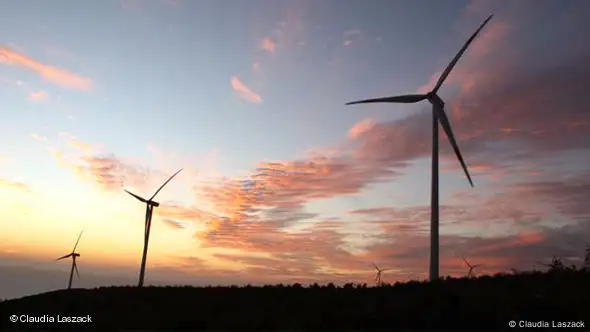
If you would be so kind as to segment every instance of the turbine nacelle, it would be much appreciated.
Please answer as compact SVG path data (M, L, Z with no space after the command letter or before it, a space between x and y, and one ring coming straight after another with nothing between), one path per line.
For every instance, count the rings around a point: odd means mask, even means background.
M426 94L426 99L433 105L442 108L444 108L445 103L444 102L440 96L434 92L430 91L432 92L430 92Z

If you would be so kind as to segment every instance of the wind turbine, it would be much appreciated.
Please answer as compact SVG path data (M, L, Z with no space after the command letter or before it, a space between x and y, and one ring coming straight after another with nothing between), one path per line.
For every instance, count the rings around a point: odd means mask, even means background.
M388 271L390 269L381 269L374 263L372 263L372 266L376 269L377 273L376 272L375 280L377 284L377 286L380 286L381 284L381 276L382 272Z
M471 278L475 276L475 273L474 275L473 271L475 268L483 266L483 264L479 264L471 265L464 257L463 260L469 268L469 270L467 276L469 278Z
M140 201L146 204L145 226L144 233L144 243L141 266L140 271L138 287L142 287L144 282L146 259L147 261L147 255L149 239L153 209L154 207L158 207L159 203L153 200L157 194L161 191L163 187L171 181L176 175L182 171L182 169L180 169L164 182L154 194L151 198L147 200L125 189L125 193L126 192Z
M460 58L474 39L494 15L490 15L467 41L440 76L433 90L425 94L415 94L362 100L346 103L348 105L367 103L416 103L427 99L432 105L432 129L433 133L432 140L431 199L431 237L430 260L430 267L429 276L431 281L439 278L439 182L438 177L439 173L438 136L438 123L439 121L448 138L470 184L473 188L473 183L455 139L450 123L444 110L444 102L437 94L442 85Z
M79 272L77 267L76 260L77 257L80 257L80 254L75 252L76 249L83 232L83 230L82 230L79 235L79 236L71 253L68 254L56 259L56 261L58 261L67 258L72 257L72 264L68 285L68 289L71 289L72 282L74 270L75 270L77 277L80 278Z

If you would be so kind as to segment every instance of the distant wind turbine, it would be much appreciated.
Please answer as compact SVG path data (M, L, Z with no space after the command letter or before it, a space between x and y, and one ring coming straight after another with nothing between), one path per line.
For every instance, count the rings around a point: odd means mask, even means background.
M470 184L473 188L473 183L455 139L450 123L444 110L444 102L437 94L442 85L460 58L474 39L494 15L490 15L480 26L475 33L471 36L441 75L433 90L425 94L416 94L363 100L346 103L350 105L364 103L415 103L423 100L427 100L432 104L433 124L432 129L433 133L432 142L431 197L431 237L430 260L430 267L429 276L431 281L439 278L439 183L438 176L439 172L438 137L438 123L439 121L448 138Z
M80 257L80 254L75 252L76 249L83 232L83 229L79 235L79 236L71 253L68 254L56 259L56 261L71 257L72 259L72 265L70 273L68 285L68 289L71 289L74 270L75 270L77 277L80 278L79 272L77 267L76 260L77 257Z
M372 263L372 266L376 269L377 273L376 274L375 279L377 286L380 286L382 284L381 281L381 277L382 273L389 270L390 269L381 269L374 263Z
M154 207L158 207L159 203L153 200L166 184L168 184L176 175L182 171L182 169L180 169L164 182L159 189L155 192L151 198L147 200L125 189L125 193L126 192L140 201L146 204L145 226L144 233L144 243L142 259L139 278L138 287L142 287L144 282L145 270L150 232L153 209Z
M473 265L468 262L464 257L463 260L465 263L469 268L469 270L467 276L469 278L475 277L475 275L473 271L475 268L483 266L485 264L477 264Z

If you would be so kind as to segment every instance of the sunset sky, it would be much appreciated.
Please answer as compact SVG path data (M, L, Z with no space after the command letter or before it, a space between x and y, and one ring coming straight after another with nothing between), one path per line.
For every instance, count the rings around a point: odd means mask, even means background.
M66 287L70 263L54 259L70 252L81 229L85 231L78 247L81 280L74 280L75 287L136 283L141 256L145 207L124 192L124 187L148 198L167 177L180 168L185 168L158 196L151 233L146 284L201 284L372 282L371 261L391 270L382 275L385 282L428 277L431 119L429 103L343 106L351 100L428 91L456 52L488 15L495 14L439 92L476 186L471 189L441 129L441 207L441 275L464 275L467 271L460 257L485 265L478 273L532 269L534 261L548 261L556 254L571 264L579 264L590 235L590 112L586 96L590 87L590 2L586 0L425 1L295 0L175 0L31 1L4 0L0 13L0 285L0 298L10 298Z

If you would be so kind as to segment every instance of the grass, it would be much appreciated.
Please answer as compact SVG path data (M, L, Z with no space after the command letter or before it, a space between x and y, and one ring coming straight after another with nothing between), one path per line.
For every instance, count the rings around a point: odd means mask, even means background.
M535 322L547 321L550 327L553 321L584 321L590 324L590 272L560 268L545 273L530 272L513 275L501 274L476 278L447 278L434 282L413 282L375 287L351 284L338 287L331 284L322 286L280 285L257 287L191 287L187 286L151 287L103 287L95 289L77 289L57 291L0 302L0 329L65 329L82 330L91 329L104 330L137 329L240 329L325 330L329 328L343 330L406 329L440 329L463 328L486 329L507 328L510 320ZM49 315L74 316L92 315L92 324L63 324L11 323L8 318L11 314L35 316Z

